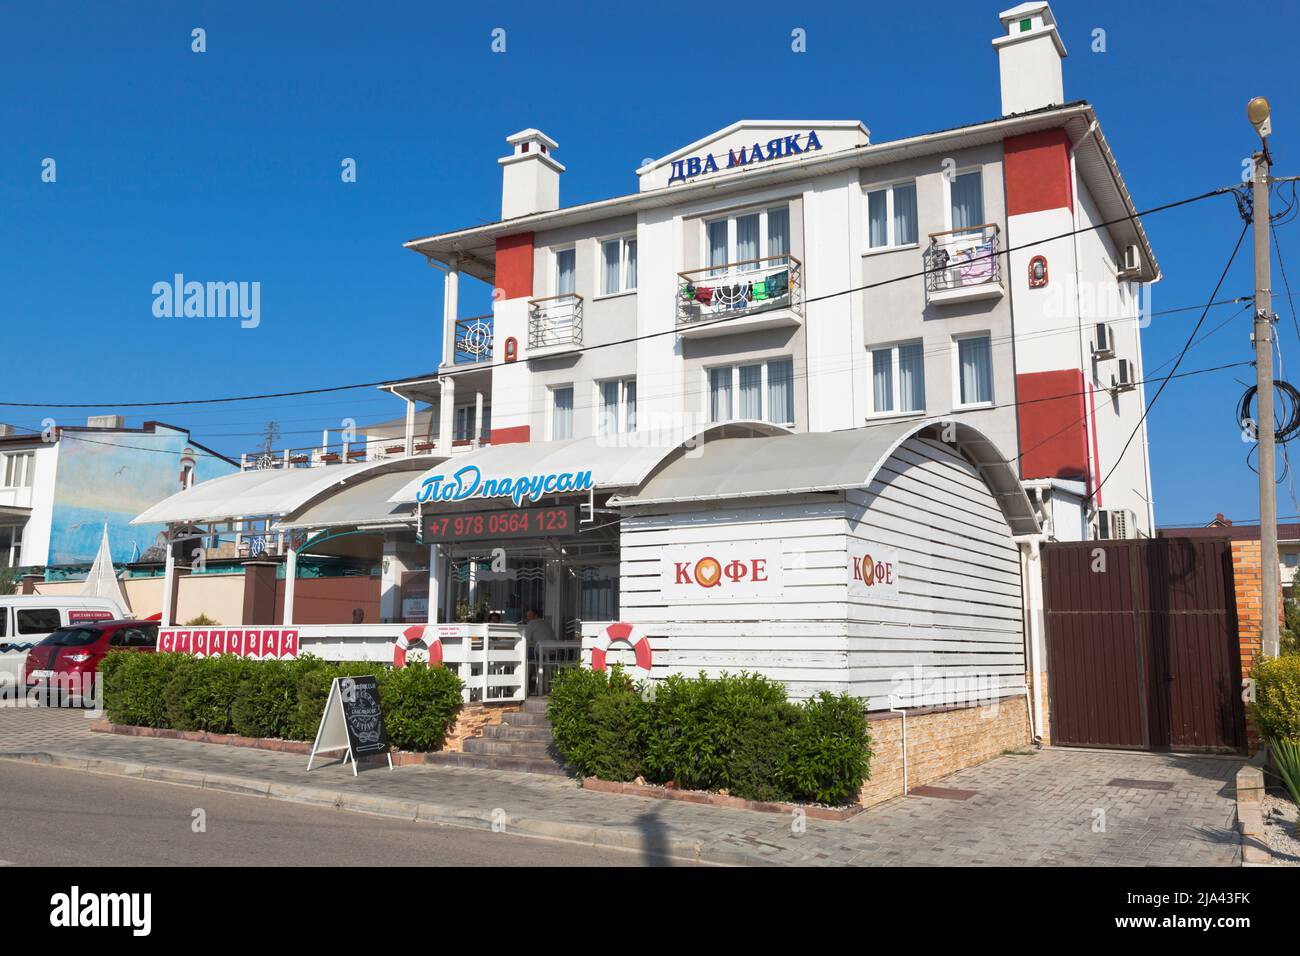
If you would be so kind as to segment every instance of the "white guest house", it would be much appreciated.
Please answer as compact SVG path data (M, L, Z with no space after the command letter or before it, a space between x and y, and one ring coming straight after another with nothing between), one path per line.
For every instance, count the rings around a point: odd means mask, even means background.
M289 555L283 620L244 623L292 625L295 552L320 547L369 548L382 563L383 622L301 627L301 647L333 657L387 659L422 639L469 674L474 700L512 700L545 689L552 668L574 660L600 667L619 656L643 676L750 669L782 680L796 697L827 690L864 696L879 719L872 788L879 797L1046 734L1037 555L1041 541L1150 534L1153 515L1144 425L1138 290L1160 272L1093 107L1063 96L1064 45L1046 2L1004 11L994 45L1002 96L971 97L970 113L992 119L880 143L860 120L741 120L643 165L628 195L564 207L559 144L535 128L507 137L500 222L428 235L405 245L444 272L443 359L436 375L384 387L406 402L406 418L368 430L367 460L330 466L339 479L325 483L304 467L221 479L172 498L138 518L179 528L267 515L297 537ZM467 278L495 289L491 316L461 317L458 292ZM525 651L517 621L534 608L551 622L555 643ZM907 732L926 740L933 759L902 777Z

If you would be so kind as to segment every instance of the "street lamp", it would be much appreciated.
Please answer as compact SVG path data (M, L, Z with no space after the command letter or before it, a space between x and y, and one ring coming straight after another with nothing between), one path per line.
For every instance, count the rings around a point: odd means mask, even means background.
M1247 117L1262 139L1271 135L1271 111L1269 103L1265 97L1260 96L1250 100L1247 106Z

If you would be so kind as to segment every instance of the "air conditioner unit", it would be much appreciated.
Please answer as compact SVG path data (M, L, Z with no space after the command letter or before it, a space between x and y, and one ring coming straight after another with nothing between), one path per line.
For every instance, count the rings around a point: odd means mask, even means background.
M1113 335L1107 323L1095 323L1095 341L1093 347L1093 358L1098 359L1109 359L1115 357Z
M1112 392L1117 393L1131 391L1136 387L1133 374L1132 362L1126 358L1117 360L1116 372L1112 377Z
M1137 537L1136 528L1136 515L1131 509L1104 509L1098 511L1096 515L1095 530L1096 538L1104 540L1123 540Z
M1136 274L1141 272L1142 266L1142 261L1140 247L1135 244L1124 247L1121 274Z

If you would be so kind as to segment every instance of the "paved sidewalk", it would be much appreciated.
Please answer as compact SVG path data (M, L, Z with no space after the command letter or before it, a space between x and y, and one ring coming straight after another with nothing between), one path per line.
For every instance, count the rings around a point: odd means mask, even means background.
M976 791L966 800L919 797L894 799L840 824L808 820L800 827L788 816L584 791L568 778L448 767L364 765L359 777L335 761L307 770L303 756L215 745L90 732L90 721L79 711L0 707L0 758L35 760L78 769L126 775L445 824L483 828L607 847L624 847L656 859L667 857L723 864L837 865L1238 865L1233 778L1241 761L1226 758L1049 749L1024 756L1008 755L946 778L941 786ZM1169 782L1169 790L1109 785L1116 779Z

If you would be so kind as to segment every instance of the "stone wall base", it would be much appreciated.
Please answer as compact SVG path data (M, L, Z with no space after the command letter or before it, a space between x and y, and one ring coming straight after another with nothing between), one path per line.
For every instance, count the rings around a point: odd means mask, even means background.
M505 714L521 712L522 703L471 703L463 706L454 725L449 729L442 752L464 752L464 740L481 736L483 727L494 724L500 724Z
M1002 699L985 705L917 709L907 714L907 785L912 788L933 783L955 772L987 761L1009 750L1022 749L1030 743L1029 717L1024 695ZM861 803L868 807L904 794L903 773L902 718L900 714L885 712L869 714L872 743L871 776L860 792Z

